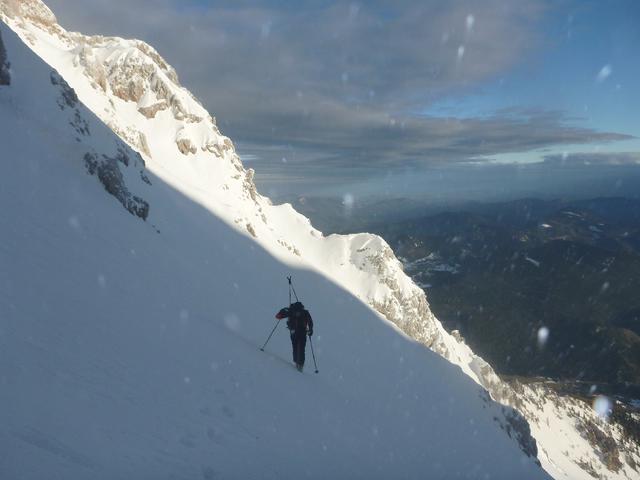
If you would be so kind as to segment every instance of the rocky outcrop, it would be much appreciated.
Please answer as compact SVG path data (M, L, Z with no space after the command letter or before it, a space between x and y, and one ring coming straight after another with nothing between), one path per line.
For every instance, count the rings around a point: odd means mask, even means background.
M93 81L94 88L99 88L106 92L110 90L113 95L125 101L138 104L138 111L148 118L154 118L158 111L170 110L175 119L193 123L201 122L206 116L194 113L185 103L194 98L185 91L176 94L176 88L180 88L177 74L152 47L141 41L98 36L88 37L77 34L67 34L78 44L75 63L83 67L86 75Z
M112 121L108 121L106 125L123 140L138 152L144 153L147 157L151 157L151 152L150 152L146 137L143 133L132 127L126 127L124 128Z
M51 72L50 77L51 83L54 85L59 86L61 93L60 97L58 99L58 104L62 110L67 107L71 108L75 108L78 102L78 98L75 92L64 79L60 76L58 72L54 70Z
M1 33L0 36L0 86L5 85L10 85L11 80L10 71L10 64L7 57L7 53L3 43Z
M525 454L530 457L537 458L538 454L537 442L533 437L531 433L531 429L529 424L525 417L518 411L510 407L502 406L502 412L507 424L501 424L509 437L514 438L518 443ZM539 459L536 463L540 464Z
M197 151L197 147L192 143L190 139L183 137L176 139L176 145L179 151L184 155L195 154Z
M382 238L369 234L358 234L350 237L351 247L352 252L350 262L360 270L373 276L381 286L386 295L375 294L367 296L366 301L376 310L396 325L409 336L430 348L446 358L450 359L452 355L445 343L437 321L431 312L424 292L410 281L403 271L402 266L387 243Z
M75 92L56 70L53 70L50 74L50 80L53 85L58 87L60 93L56 99L57 103L61 110L69 109L73 109L73 115L70 120L69 123L79 136L90 136L89 124L84 118L77 107L79 102L79 100Z
M57 19L53 13L44 3L39 0L0 0L0 11L11 18L18 17L26 21L46 27L57 24Z
M259 196L254 180L255 172L253 169L250 168L246 170L245 176L243 182L243 191L247 197L257 204Z
M374 273L377 281L387 288L387 294L380 299L373 295L366 299L372 307L400 328L407 335L423 344L450 361L459 365L475 376L477 381L490 393L494 400L502 401L506 397L516 396L509 386L502 382L489 365L468 348L461 337L456 338L446 333L431 312L424 291L411 283L407 284L407 278L402 270L402 266L387 243L381 238L366 234L353 236L352 241L357 245L364 243L352 253L352 263L362 271ZM494 419L511 439L517 442L521 449L526 455L537 459L538 447L526 417L507 403L501 406L500 415L496 415ZM466 353L466 358L461 357L461 353ZM484 400L489 401L489 393Z
M628 478L635 478L640 472L640 445L636 431L640 422L640 410L611 399L611 415L602 417L591 406L597 395L576 397L562 391L561 387L550 381L532 381L525 383L513 378L509 383L513 396L502 401L511 404L526 417L533 431L548 431L552 427L556 436L565 438L562 448L565 456L575 458L574 464L587 474L597 478L607 478L612 474ZM555 417L564 420L559 425L550 425L549 412L554 412Z
M169 107L165 101L162 101L149 106L143 107L142 106L138 108L138 111L147 118L150 119L154 118L156 114L160 111L166 110Z
M128 211L132 214L146 220L149 213L149 204L143 199L131 193L126 185L123 173L120 168L133 166L129 156L124 148L119 148L114 158L103 155L99 155L94 152L89 152L85 154L84 159L87 170L91 175L96 175L106 191L115 197L124 207ZM149 180L144 173L140 171L141 178L145 183L150 184ZM132 163L142 162L142 158L138 158Z

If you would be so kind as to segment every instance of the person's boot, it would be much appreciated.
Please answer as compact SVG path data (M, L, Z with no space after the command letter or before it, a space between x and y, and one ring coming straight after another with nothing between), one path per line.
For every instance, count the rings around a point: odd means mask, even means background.
M296 363L296 367L299 372L302 372L303 370L303 364Z

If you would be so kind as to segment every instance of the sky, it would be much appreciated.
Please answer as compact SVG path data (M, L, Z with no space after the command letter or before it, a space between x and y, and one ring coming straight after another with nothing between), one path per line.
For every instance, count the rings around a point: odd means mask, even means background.
M182 82L217 119L221 131L232 138L245 166L254 168L259 189L272 197L332 195L429 197L436 190L450 197L489 197L499 190L506 195L614 195L631 191L630 182L640 176L640 95L636 89L640 75L640 3L633 0L592 1L504 0L469 1L459 0L337 2L323 1L81 0L47 0L62 26L85 33L141 38L154 46L177 71Z

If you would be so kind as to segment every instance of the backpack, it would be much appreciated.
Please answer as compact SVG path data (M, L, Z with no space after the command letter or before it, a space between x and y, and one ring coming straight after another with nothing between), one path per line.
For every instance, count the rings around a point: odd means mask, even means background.
M289 312L289 316L287 322L287 328L292 331L305 332L307 328L307 322L308 312L304 308L303 304L300 302L296 302L290 305Z

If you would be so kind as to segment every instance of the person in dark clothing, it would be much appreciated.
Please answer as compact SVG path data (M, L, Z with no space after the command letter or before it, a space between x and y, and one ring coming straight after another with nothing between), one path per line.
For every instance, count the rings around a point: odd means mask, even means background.
M276 316L277 319L288 318L287 323L287 327L290 332L293 354L293 360L298 370L302 372L305 361L306 336L313 336L313 321L309 312L305 309L303 304L299 301L290 305L290 307L281 309Z

